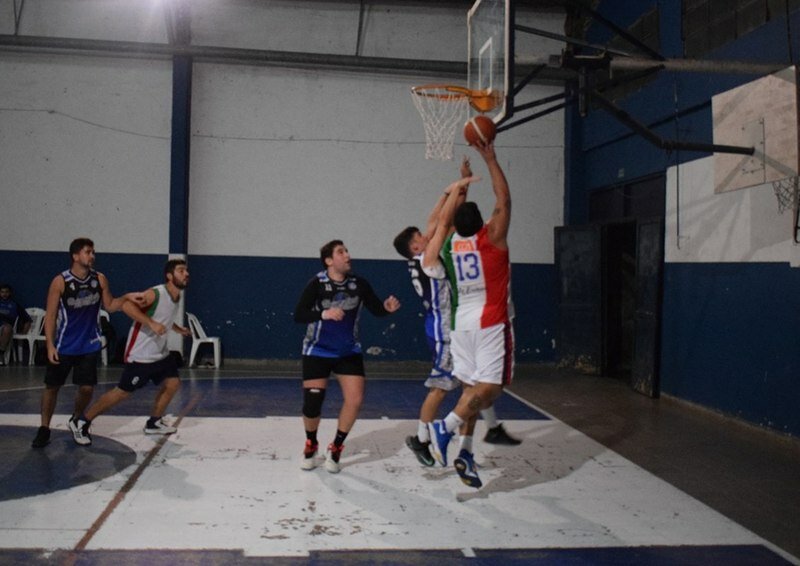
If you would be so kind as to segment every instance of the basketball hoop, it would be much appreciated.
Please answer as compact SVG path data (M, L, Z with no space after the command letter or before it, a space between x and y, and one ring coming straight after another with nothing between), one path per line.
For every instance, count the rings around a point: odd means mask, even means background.
M426 141L426 159L445 161L453 158L453 148L456 130L464 122L469 102L468 89L445 85L424 85L411 88L413 101L423 121Z
M451 160L456 131L466 120L467 108L470 104L476 111L483 113L492 110L499 104L501 97L494 92L474 91L463 87L451 85L424 85L411 88L414 103L422 118L426 137L426 159Z
M800 178L797 176L792 176L771 182L773 189L778 202L778 212L781 214L788 209L797 210L799 201L798 197L800 185Z

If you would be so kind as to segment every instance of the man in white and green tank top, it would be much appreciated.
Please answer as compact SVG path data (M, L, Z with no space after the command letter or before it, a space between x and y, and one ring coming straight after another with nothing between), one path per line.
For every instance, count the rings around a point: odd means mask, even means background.
M153 287L143 292L143 302L141 307L126 304L122 310L135 321L129 332L124 355L125 366L117 386L103 395L83 413L70 419L69 426L75 442L80 445L89 445L92 441L89 429L94 419L127 398L137 390L151 382L158 387L151 414L143 429L145 434L172 434L178 429L161 419L168 405L180 387L177 363L168 348L167 333L170 329L184 336L191 336L189 329L175 323L182 291L189 285L189 273L187 263L182 259L172 259L166 262L164 269L165 283Z
M434 238L436 243L441 242L441 252L452 289L452 319L451 348L454 365L453 372L464 385L462 395L456 407L442 420L430 424L432 454L442 465L446 465L447 446L455 431L463 426L466 433L471 435L478 413L490 406L512 380L514 342L509 310L510 266L507 238L510 222L511 199L507 180L497 160L493 143L474 147L484 160L489 171L495 198L495 206L490 219L485 223L475 202L465 202L466 191L452 191L442 211L442 220ZM454 465L465 485L478 488L482 485L476 470L471 446L462 446Z

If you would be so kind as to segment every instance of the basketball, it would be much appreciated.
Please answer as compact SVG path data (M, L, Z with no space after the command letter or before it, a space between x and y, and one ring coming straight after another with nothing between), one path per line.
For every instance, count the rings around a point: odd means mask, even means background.
M479 142L486 144L492 142L496 135L496 124L489 118L482 115L478 115L467 121L464 127L464 137L469 145L474 145Z

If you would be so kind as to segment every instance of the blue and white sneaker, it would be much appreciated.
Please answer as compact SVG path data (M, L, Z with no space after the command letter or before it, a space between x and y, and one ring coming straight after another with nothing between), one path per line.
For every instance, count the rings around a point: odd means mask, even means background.
M462 482L469 487L478 488L482 487L482 482L479 478L474 460L473 454L463 449L462 449L454 462L454 466Z
M430 445L430 452L439 464L444 467L447 466L447 447L454 433L446 431L445 422L441 419L428 423L429 432L431 440Z

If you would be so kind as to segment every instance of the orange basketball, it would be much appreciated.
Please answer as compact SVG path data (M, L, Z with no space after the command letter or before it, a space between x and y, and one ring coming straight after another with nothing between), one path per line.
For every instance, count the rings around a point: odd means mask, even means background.
M496 124L489 118L482 115L478 115L467 121L464 127L464 137L469 145L474 145L479 142L486 144L494 140L496 133Z

